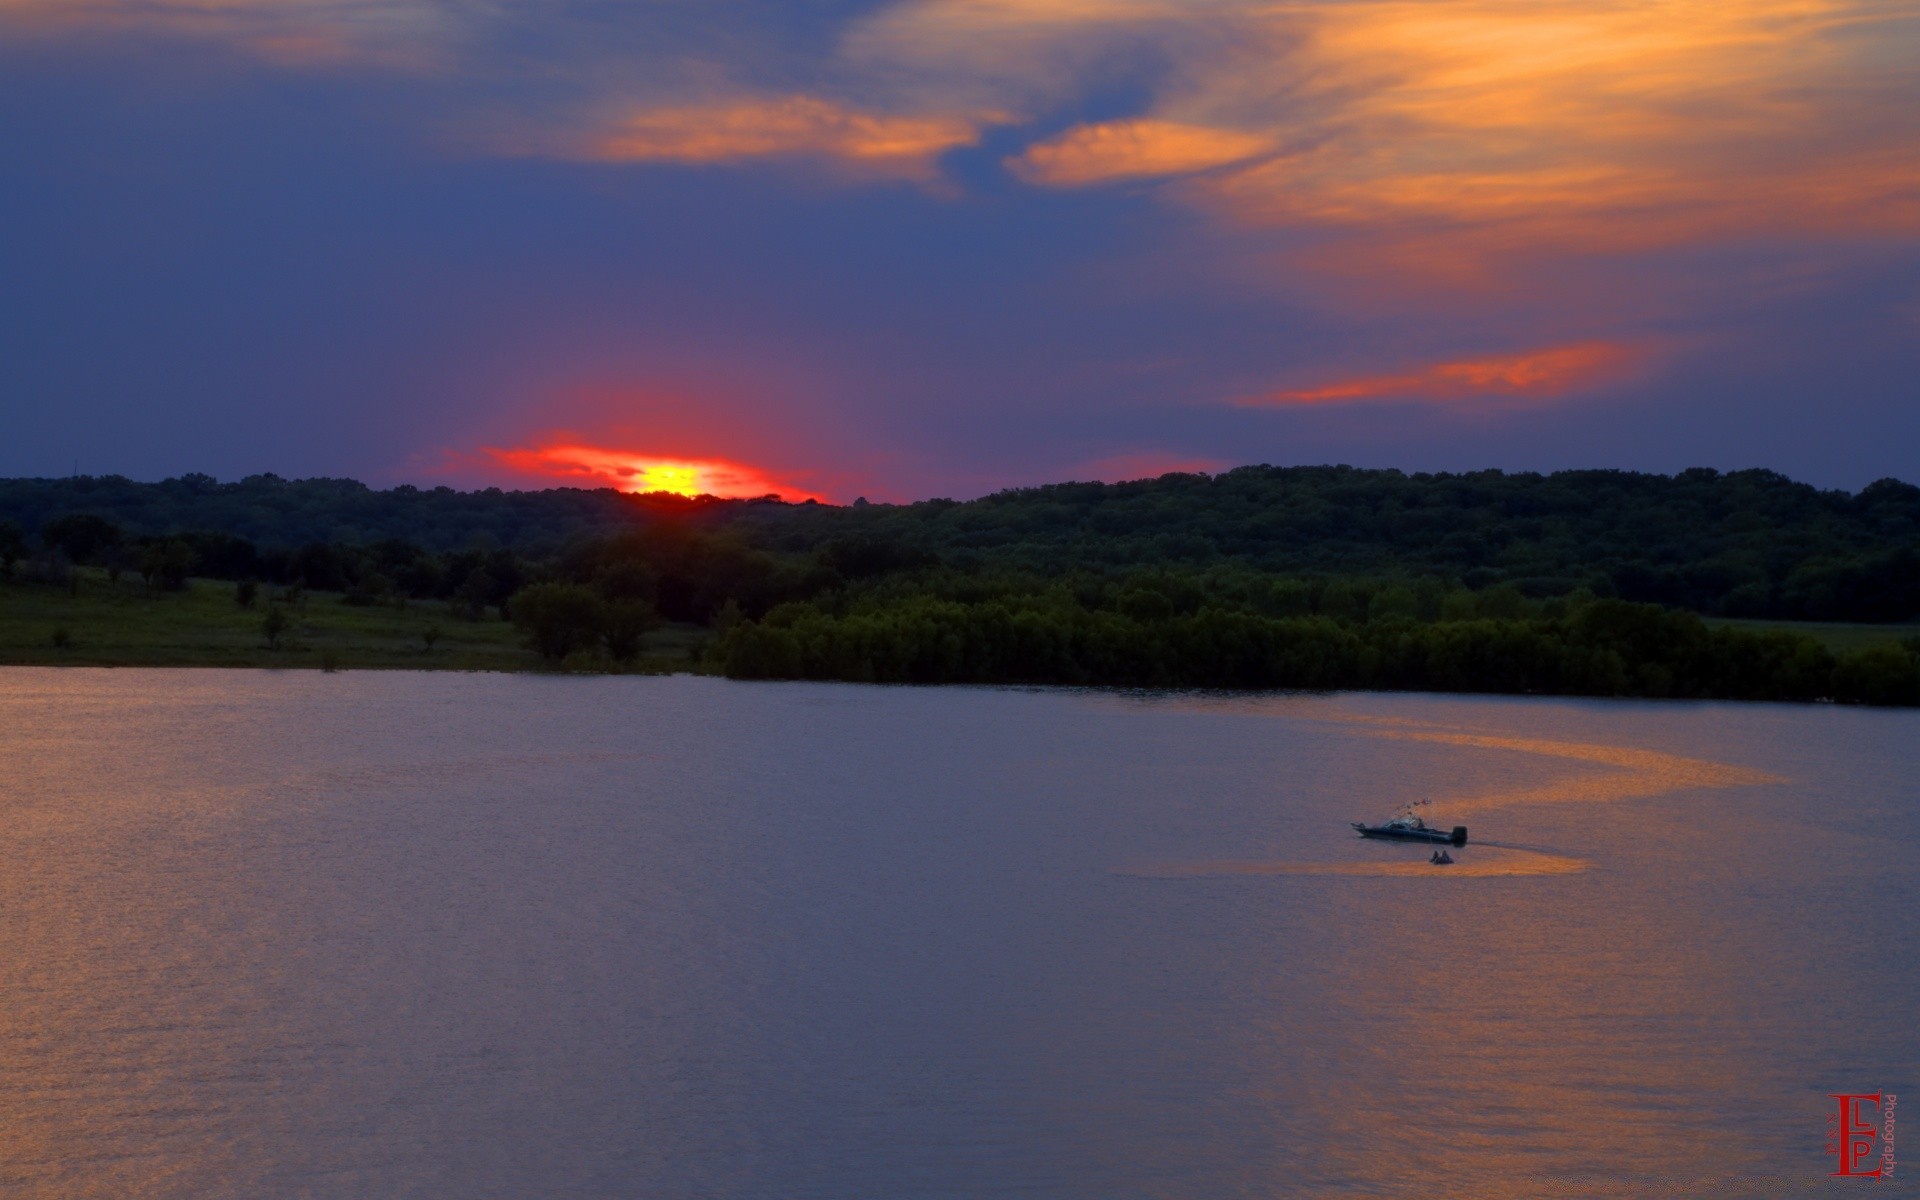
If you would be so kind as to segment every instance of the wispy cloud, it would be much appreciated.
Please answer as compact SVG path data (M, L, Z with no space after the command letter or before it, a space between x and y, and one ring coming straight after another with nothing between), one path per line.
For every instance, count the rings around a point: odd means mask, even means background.
M1920 21L1877 0L1742 0L1679 7L1661 0L1300 0L1296 2L1116 0L916 0L884 10L851 40L869 57L883 53L923 66L954 87L991 80L1016 104L1072 78L1092 89L1127 62L1149 62L1152 98L1138 117L1083 125L1032 146L1011 164L1030 183L1061 188L1222 168L1171 193L1244 225L1325 227L1474 244L1483 255L1530 248L1634 248L1770 231L1860 234L1920 231L1920 128L1893 115L1920 107Z
M1210 183L1207 197L1239 220L1272 224L1321 224L1464 238L1483 231L1482 248L1617 249L1764 231L1915 230L1914 190L1920 183L1915 130L1859 118L1920 102L1920 73L1870 69L1875 7L1843 0L1753 0L1682 8L1646 0L1599 5L1546 2L1517 6L1492 0L1415 3L1386 0L1291 9L1298 41L1289 55L1306 83L1286 99L1292 137L1282 154ZM1260 85L1229 72L1211 81L1224 94L1244 94ZM1914 45L1914 29L1889 25L1887 35Z
M1008 159L1013 173L1034 186L1070 189L1121 180L1176 180L1167 195L1248 227L1324 227L1403 244L1437 236L1486 256L1534 248L1630 249L1776 231L1848 235L1920 232L1920 25L1909 7L1878 0L1738 0L1690 5L1644 0L902 0L870 12L777 73L805 84L770 88L766 64L712 30L685 42L688 22L641 4L615 25L583 0L550 0L538 8L538 39L525 6L450 0L0 0L0 35L134 28L221 39L285 63L438 64L486 91L471 119L539 128L536 136L470 142L564 157L695 164L769 158L819 158L864 165L880 176L930 175L941 153L976 142L985 123L1049 122L1117 84L1142 95L1138 110L1042 137Z
M1348 377L1309 387L1277 391L1234 401L1242 407L1284 407L1345 404L1369 401L1391 401L1445 405L1492 401L1531 401L1555 398L1617 380L1646 358L1644 349L1619 343L1596 341L1536 349L1518 353L1437 362L1388 373Z
M418 69L444 65L465 37L490 22L489 6L452 4L439 0L0 0L0 35L82 35L95 32L141 32L226 43L274 63L297 68L329 67L345 64L373 64L389 68Z
M1055 187L1075 187L1112 181L1179 176L1241 162L1273 149L1273 142L1265 135L1166 121L1145 119L1107 122L1076 127L1054 138L1030 146L1008 164L1015 174L1028 182Z
M609 162L729 163L758 158L805 157L834 159L878 173L916 178L929 177L940 154L978 141L980 128L976 119L951 115L894 115L861 111L818 97L789 96L763 99L737 99L702 106L645 108L625 114L582 144L579 156Z

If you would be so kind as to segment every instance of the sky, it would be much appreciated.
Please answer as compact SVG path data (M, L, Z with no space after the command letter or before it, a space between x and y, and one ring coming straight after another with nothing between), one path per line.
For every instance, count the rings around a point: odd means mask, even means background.
M1330 462L1411 470L1766 467L1830 488L1920 476L1920 0L160 0L0 0L0 475L349 475L376 485L616 486L849 501L971 496L1034 483Z

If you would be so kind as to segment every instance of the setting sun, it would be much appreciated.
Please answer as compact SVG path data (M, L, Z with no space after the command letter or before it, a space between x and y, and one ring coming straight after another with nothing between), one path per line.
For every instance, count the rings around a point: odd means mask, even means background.
M774 494L787 501L823 500L823 496L776 480L759 468L720 459L678 459L571 444L560 444L531 449L489 449L485 452L495 461L519 472L597 486L606 486L633 493L668 493L691 497L704 495L727 499L757 498Z

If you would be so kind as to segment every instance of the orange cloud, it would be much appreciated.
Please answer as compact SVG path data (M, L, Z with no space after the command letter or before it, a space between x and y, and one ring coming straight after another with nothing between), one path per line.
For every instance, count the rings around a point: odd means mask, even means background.
M1183 175L1240 162L1271 150L1274 144L1267 136L1161 120L1143 119L1084 125L1034 145L1008 163L1010 169L1026 182L1055 187L1075 187L1121 180Z
M669 458L572 444L555 444L537 448L505 450L485 447L484 454L497 464L523 474L637 493L667 492L684 496L707 496L736 499L777 495L786 501L823 500L822 496L775 479L762 469L726 460Z
M1038 144L1009 164L1022 179L1051 187L1207 172L1171 193L1243 225L1328 228L1360 239L1358 253L1321 259L1317 267L1468 275L1516 254L1635 250L1763 234L1908 236L1920 229L1920 127L1906 116L1920 107L1920 29L1909 8L1879 0L1736 0L1684 6L1665 0L1135 0L910 0L881 11L855 40L869 58L923 68L957 94L977 95L984 83L1031 107L1095 85L1107 71L1146 50L1166 65L1155 95L1140 119L1084 127ZM1185 132L1231 130L1243 143L1210 143Z
M1075 187L1126 179L1181 179L1170 193L1243 225L1330 227L1353 234L1368 268L1583 250L1629 250L1766 233L1911 236L1920 226L1920 29L1909 4L1879 0L1604 0L896 0L853 22L818 68L823 88L864 98L858 106L809 94L621 105L638 85L657 98L692 78L705 90L751 74L751 65L686 54L664 32L655 57L637 65L597 23L552 13L537 78L578 81L578 103L493 106L472 115L461 141L493 151L619 161L714 163L783 156L820 158L881 177L928 179L947 150L977 144L982 127L1064 112L1146 60L1157 64L1146 110L1131 119L1089 124L1040 141L1008 162L1015 175L1043 187ZM530 59L486 56L518 17L516 6L401 0L0 0L0 33L144 30L224 39L262 55L302 66L344 59L447 68L449 73L511 84Z
M1291 99L1297 123L1289 148L1245 170L1207 181L1205 197L1244 222L1310 223L1399 232L1409 242L1436 239L1486 255L1514 249L1632 249L1755 232L1910 232L1920 227L1913 192L1920 184L1920 136L1868 114L1920 104L1920 73L1875 69L1877 35L1920 56L1920 39L1862 0L1750 0L1679 8L1653 0L1611 3L1363 0L1301 7L1294 57L1311 82ZM1215 76L1216 105L1248 83Z
M446 65L450 46L478 19L477 14L431 0L369 0L351 5L327 0L0 0L0 33L17 31L45 36L108 30L149 32L224 42L281 66L306 69L355 64L373 64L403 70L422 70Z
M691 163L716 163L775 156L832 158L889 174L918 178L931 175L936 158L950 150L977 142L980 125L975 119L950 115L890 115L865 112L807 95L764 99L748 99L698 106L645 109L627 114L588 142L582 157L615 162L657 161Z
M0 37L134 31L219 39L290 66L375 63L478 81L441 134L466 151L595 161L707 164L790 158L826 162L848 179L937 180L943 154L980 143L983 130L1064 113L1154 64L1141 113L1049 135L1006 160L1010 173L1032 185L1068 189L1127 180L1160 182L1166 196L1241 231L1279 230L1271 263L1254 248L1227 265L1278 289L1309 289L1320 304L1358 280L1363 304L1430 303L1436 280L1450 289L1511 286L1539 263L1756 238L1864 243L1920 236L1920 21L1898 0L1289 0L892 0L846 26L834 49L810 64L817 91L787 95L728 92L729 80L756 78L754 63L705 47L696 55L665 29L645 60L564 5L543 17L540 52L490 57L525 16L517 6L429 0L0 0Z
M1378 400L1393 400L1443 404L1486 399L1547 399L1616 379L1644 354L1639 348L1611 342L1594 341L1540 349L1519 354L1436 363L1403 372L1353 378L1307 389L1281 391L1235 401L1244 407L1325 405Z

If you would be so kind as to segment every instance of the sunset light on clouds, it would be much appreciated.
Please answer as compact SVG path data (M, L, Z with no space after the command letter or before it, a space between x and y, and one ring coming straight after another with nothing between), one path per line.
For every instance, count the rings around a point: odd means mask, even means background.
M1903 471L1920 432L1908 382L1920 368L1909 319L1920 292L1920 13L1878 0L1734 0L1718 5L1542 0L874 0L856 5L719 0L701 6L475 5L442 0L0 0L1 193L24 240L0 244L0 265L28 296L0 369L16 393L63 398L33 412L12 471L50 471L74 458L133 473L222 466L187 460L195 426L228 430L233 467L397 476L444 451L519 472L532 462L476 454L557 428L579 430L575 448L624 445L624 429L661 428L676 379L730 378L672 438L711 465L763 461L769 445L819 479L859 475L876 494L933 495L1050 479L1151 446L1172 462L1363 460L1384 465L1621 465L1764 464L1847 482ZM630 468L581 458L515 478L633 480ZM612 408L567 399L578 377L633 399ZM1368 400L1412 406L1386 424ZM113 296L113 321L85 298Z
M817 98L798 96L767 100L742 100L709 107L641 110L622 118L582 156L612 162L725 163L763 157L822 157L912 178L932 175L939 154L977 141L978 131L973 121L949 116L919 117L864 113Z
M1009 166L1026 181L1049 186L1080 186L1111 181L1181 175L1238 162L1268 151L1273 144L1264 136L1160 121L1136 120L1078 127L1050 140L1031 146Z
M1238 401L1243 405L1321 405L1383 400L1445 404L1479 401L1551 399L1614 380L1643 356L1634 348L1606 342L1592 342L1497 356L1441 362L1402 372L1355 377L1307 389L1281 391Z

